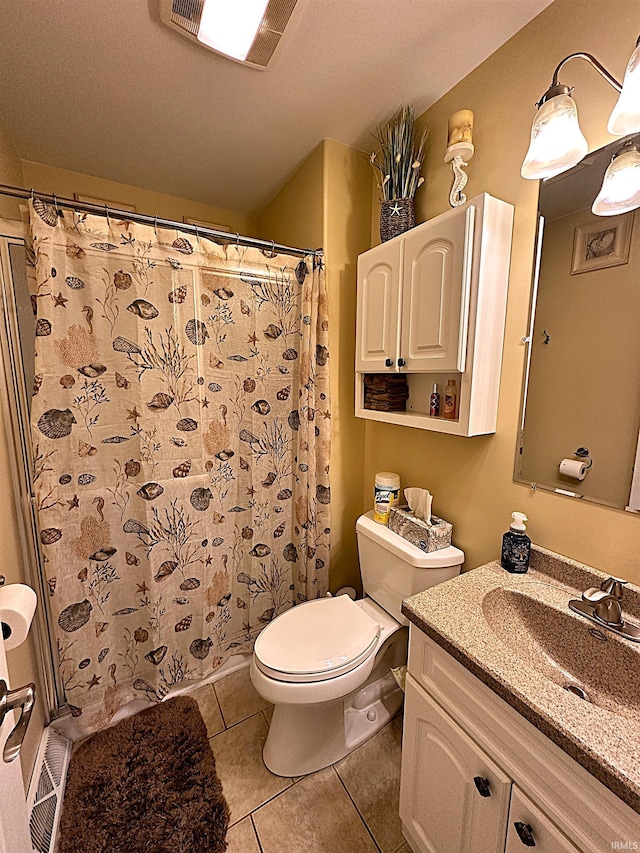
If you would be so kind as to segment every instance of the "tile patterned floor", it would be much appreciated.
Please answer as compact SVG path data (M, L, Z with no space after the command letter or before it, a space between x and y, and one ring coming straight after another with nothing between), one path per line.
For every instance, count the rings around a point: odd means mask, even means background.
M206 723L224 793L231 810L231 824L228 835L228 853L412 853L402 836L398 814L402 717L397 717L361 747L331 767L297 780L274 776L263 765L262 754L272 710L254 689L246 667L213 684L202 687L193 692Z

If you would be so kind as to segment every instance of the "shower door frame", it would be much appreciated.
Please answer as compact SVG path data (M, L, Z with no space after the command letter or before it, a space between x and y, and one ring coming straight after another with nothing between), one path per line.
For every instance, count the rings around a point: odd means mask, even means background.
M26 583L36 591L40 605L36 610L32 631L35 640L46 725L59 714L65 703L64 690L56 662L57 654L53 644L54 632L50 624L50 612L48 604L48 591L39 543L32 475L33 461L28 401L31 390L26 387L20 344L20 333L9 246L14 245L25 245L25 227L21 221L0 218L0 298L3 317L0 326L0 347L2 358L2 369L0 373L0 393L7 437L20 548Z

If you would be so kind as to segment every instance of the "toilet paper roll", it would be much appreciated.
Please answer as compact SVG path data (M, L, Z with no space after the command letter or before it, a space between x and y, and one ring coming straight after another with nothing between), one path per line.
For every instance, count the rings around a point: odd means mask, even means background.
M578 460L565 458L561 460L559 467L560 474L574 479L581 480L585 478L588 466L588 463L583 460Z
M0 588L0 624L5 650L11 650L24 642L27 637L35 612L37 601L37 597L33 589L23 584L11 584Z

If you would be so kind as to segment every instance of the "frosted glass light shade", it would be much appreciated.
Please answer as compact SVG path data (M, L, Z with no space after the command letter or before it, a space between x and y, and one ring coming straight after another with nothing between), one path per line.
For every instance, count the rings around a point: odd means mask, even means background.
M592 213L601 216L606 216L622 214L630 211L640 206L640 151L634 146L622 151L612 160L604 175L602 187L592 206Z
M607 130L612 134L621 136L640 131L640 44L634 51L629 61L625 74L622 91L608 121Z
M197 39L217 51L233 58L244 61L250 50L265 13L269 0L206 0L202 13Z
M521 173L525 179L539 179L551 177L571 168L584 158L588 152L588 144L580 129L575 102L569 94L559 94L544 102L536 114L532 127L530 145L522 166Z

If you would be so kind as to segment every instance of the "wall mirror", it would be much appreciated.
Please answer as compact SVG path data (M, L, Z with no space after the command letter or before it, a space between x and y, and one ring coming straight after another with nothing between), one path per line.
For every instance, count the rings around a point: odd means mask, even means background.
M621 144L620 140L590 154L572 170L540 183L539 205L540 229L535 265L527 364L525 378L519 443L516 454L515 479L545 489L629 511L640 511L640 463L638 444L640 420L640 217L638 210L616 217L598 217L591 213L591 205L599 191L605 169ZM587 449L592 464L582 480L559 471L562 459L580 463L579 449Z

